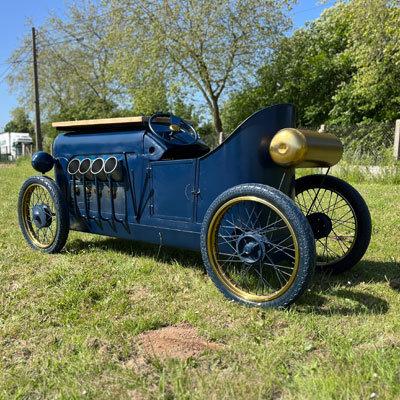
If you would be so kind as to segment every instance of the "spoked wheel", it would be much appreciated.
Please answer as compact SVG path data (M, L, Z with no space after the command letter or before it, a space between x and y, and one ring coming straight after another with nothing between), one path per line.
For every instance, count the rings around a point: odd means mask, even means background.
M22 232L29 245L35 249L50 253L54 253L60 251L64 245L67 239L69 230L69 221L67 205L59 187L54 181L49 178L41 176L34 176L27 179L23 185L20 192L18 204L19 220Z
M228 299L245 304L267 308L287 306L296 300L308 286L315 268L315 245L310 227L301 212L291 199L278 190L264 185L248 184L234 187L221 194L212 204L207 212L203 223L201 239L202 256L208 273L215 285Z
M307 218L312 228L316 243L317 260L316 265L323 270L335 273L340 273L350 269L362 258L368 247L371 235L371 218L367 205L359 193L349 184L333 176L315 175L309 175L296 180L296 202Z

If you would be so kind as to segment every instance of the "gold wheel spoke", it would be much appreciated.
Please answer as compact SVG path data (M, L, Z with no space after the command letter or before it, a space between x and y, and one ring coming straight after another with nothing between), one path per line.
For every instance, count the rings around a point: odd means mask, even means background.
M23 196L21 208L25 229L30 241L38 247L44 249L50 247L56 238L57 226L57 214L54 202L49 191L39 183L34 183L27 187ZM51 217L51 222L49 226L37 227L33 220L33 210L36 205L43 206L42 210L47 218Z
M258 302L265 302L279 297L290 287L297 273L299 258L297 243L293 229L281 212L266 200L253 196L242 196L228 201L217 210L211 222L208 237L209 251L212 267L224 286L241 298Z

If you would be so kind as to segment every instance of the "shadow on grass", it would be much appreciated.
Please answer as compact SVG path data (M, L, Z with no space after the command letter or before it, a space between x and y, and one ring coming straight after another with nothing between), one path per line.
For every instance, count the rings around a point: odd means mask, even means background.
M385 314L389 309L389 305L387 301L377 296L361 291L345 289L332 289L328 292L326 297L312 292L313 288L311 288L311 293L308 293L299 299L296 311L300 313L312 313L320 315L325 315L329 316L334 315L351 315L374 314ZM332 302L331 298L336 298Z
M400 277L400 264L393 262L384 262L362 261L354 269L339 275L334 275L317 272L309 290L298 300L294 308L298 313L313 313L323 315L385 314L389 308L387 301L367 291L357 290L355 287L363 283L387 283L387 290L392 290L387 282ZM96 248L104 250L112 250L130 255L134 257L147 257L155 259L160 262L171 264L177 262L184 267L197 269L205 271L200 252L164 246L160 246L129 240L113 238L106 238L90 243L91 248ZM68 241L64 251L77 253L88 248L89 243L79 239ZM332 302L331 297L335 297L337 301ZM321 292L327 295L320 295Z
M345 285L350 287L365 283L387 283L392 280L400 278L400 263L394 262L378 262L365 260L360 262L352 269L344 273L336 275L332 274L327 274L319 271L315 274L313 286L319 286L322 290L330 288L333 285Z
M389 285L390 281L400 278L400 264L395 262L384 262L362 261L355 268L340 275L325 274L322 272L317 272L311 285L310 290L299 301L299 312L312 312L317 314L330 315L338 314L343 315L366 314L383 314L387 312L389 308L387 301L366 290L358 290L356 287L363 284L380 283L386 283L388 291L394 290ZM329 298L336 298L333 304ZM327 296L320 295L321 292Z
M112 250L130 255L133 257L140 257L142 256L155 259L160 262L171 264L177 262L184 267L192 267L192 268L204 270L204 266L200 252L193 251L165 246L161 246L129 240L116 238L105 238L90 243L90 247L93 248ZM69 240L64 248L64 251L76 253L79 253L79 251L87 249L89 243L79 239Z

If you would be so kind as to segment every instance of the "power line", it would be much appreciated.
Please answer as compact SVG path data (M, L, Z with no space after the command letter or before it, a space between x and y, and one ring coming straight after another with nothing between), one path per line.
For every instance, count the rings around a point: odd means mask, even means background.
M3 78L8 72L13 65L17 65L26 62L26 57L22 60L18 60L8 61L4 63L0 63L0 65L7 65L7 68L0 75L0 83L2 83L5 78ZM123 7L118 7L106 12L95 16L91 18L87 18L84 22L90 22L107 15L111 15L114 11L125 10L129 8L129 6L125 6ZM71 42L75 41L80 42L80 40L73 38L57 41L53 43L49 43L45 45L40 45L40 41L36 44L39 44L41 48L52 46L56 44ZM58 31L60 30L60 27L51 29L41 28L42 32L36 32L36 34L46 34ZM91 30L87 30L85 31L79 32L79 35L83 35L94 32ZM71 27L77 24L72 23L68 25L62 25L60 26L66 28ZM26 50L30 43L26 43L21 52L22 54ZM9 73L14 72L15 68Z
M8 65L8 66L4 72L0 74L0 79L3 77L12 66L13 65L17 65L23 62L25 62L27 57L25 56L23 59L8 61L4 63L0 64L1 65ZM21 51L21 54L23 54L26 49L27 51L28 46L30 46L30 43L26 43ZM1 80L0 82L2 82Z
M14 66L14 67L9 73L8 71L12 66L11 64L8 69L6 69L0 77L1 78L0 80L0 84L4 82L9 75L13 73L16 69L18 67Z
M8 65L12 64L10 65L18 64L26 62L32 62L30 61L26 61L26 59L19 59L21 60L10 61L6 61L2 63L0 63L0 65Z
M310 8L296 12L292 13L295 15L296 15L308 12L326 5L326 3L322 4L320 4Z
M52 43L48 43L48 40L47 43L49 44L43 45L40 44L44 42L38 42L39 45L38 48L44 48L58 44L70 42L74 42L75 41L79 43L79 42L83 41L84 38L82 37L80 37L78 38L69 39L65 40L57 41Z
M0 84L4 82L8 75L12 74L18 67L20 63L27 62L27 58L30 57L30 54L28 54L22 59L8 62L9 65L8 66L0 75ZM28 44L27 46L26 44L23 50L24 52L25 48L27 48ZM10 71L11 67L13 69Z
M0 79L10 68L10 66L18 64L26 63L30 63L34 62L31 60L27 60L27 56L26 58L11 61L7 61L0 63L0 66L4 65L8 65L7 66L6 70L2 73L0 75ZM78 43L82 41L84 39L83 37L79 37L79 38L70 39L66 40L58 41L44 45L38 46L38 48L43 48L51 46L62 43L77 41ZM25 50L24 48L21 53ZM27 47L26 45L25 48Z
M12 64L10 64L3 72L0 76L0 83L1 83L6 79L4 78L8 75L8 71L12 68ZM1 79L2 78L4 79Z

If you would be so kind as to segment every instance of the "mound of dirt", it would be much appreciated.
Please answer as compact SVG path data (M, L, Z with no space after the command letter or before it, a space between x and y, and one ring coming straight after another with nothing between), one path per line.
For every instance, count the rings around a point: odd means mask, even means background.
M195 358L202 354L207 349L215 350L223 348L222 345L208 341L198 335L198 329L192 326L188 323L184 322L161 328L161 329L144 332L137 336L137 341L140 346L141 350L151 356L155 356L160 359L164 360L170 358L184 360L191 358Z

